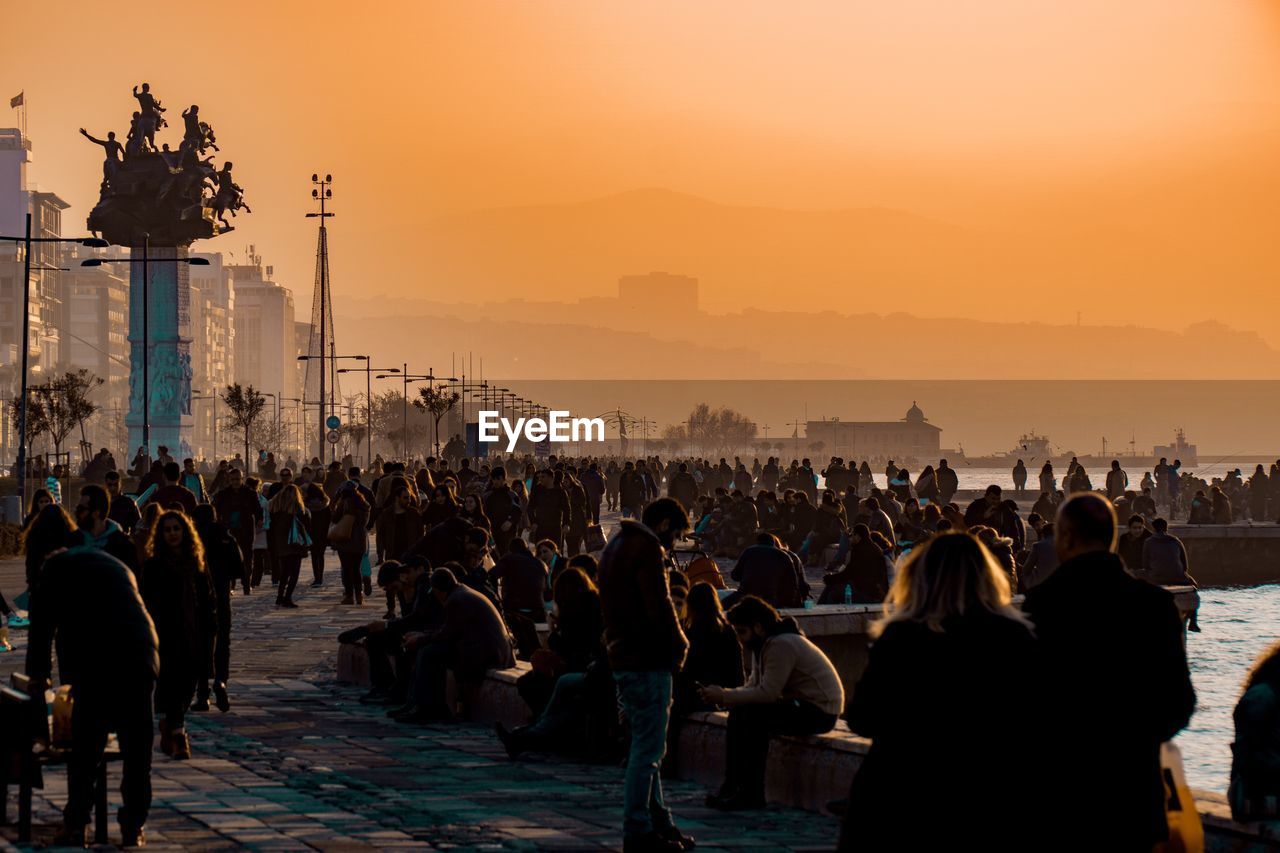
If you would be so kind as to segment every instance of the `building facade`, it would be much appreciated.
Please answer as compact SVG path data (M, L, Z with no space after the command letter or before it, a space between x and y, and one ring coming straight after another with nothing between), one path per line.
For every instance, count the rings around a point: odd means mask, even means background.
M273 421L277 412L283 414L289 399L298 397L297 342L294 301L291 291L271 280L273 268L265 265L250 246L248 264L225 265L231 276L234 302L233 321L234 336L233 347L234 382L254 388L269 397L267 401Z
M917 461L932 465L939 458L941 429L927 421L922 411L915 402L900 421L847 421L838 419L807 421L806 436L811 447L818 442L822 442L821 457L839 456L848 460L886 461L892 459L899 463Z

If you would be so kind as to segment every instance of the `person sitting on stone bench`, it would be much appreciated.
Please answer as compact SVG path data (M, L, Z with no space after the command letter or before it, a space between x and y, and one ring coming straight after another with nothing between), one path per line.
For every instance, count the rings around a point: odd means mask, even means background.
M415 557L403 563L389 559L380 566L377 581L378 586L389 593L399 596L412 596L410 605L405 610L405 615L398 619L374 621L365 626L364 644L368 655L371 689L360 701L366 704L405 704L413 656L403 649L403 639L409 632L427 632L439 627L443 620L443 610L430 585L430 563L422 557Z
M729 717L726 735L725 780L718 793L707 796L706 805L723 811L757 809L765 807L765 777L769 739L774 735L811 735L831 732L844 708L844 691L838 674L827 656L803 635L793 617L782 618L772 606L751 595L734 606L726 616L751 660L750 672L745 686L732 688L715 685L703 686L698 692L703 701L729 707Z
M418 724L452 720L453 715L446 702L446 672L452 670L459 685L481 681L488 670L512 668L515 663L511 637L499 612L488 598L459 581L463 568L455 563L449 563L431 573L430 585L436 599L443 607L443 622L438 629L428 632L411 632L404 637L404 649L417 654L407 704L389 715L400 722Z

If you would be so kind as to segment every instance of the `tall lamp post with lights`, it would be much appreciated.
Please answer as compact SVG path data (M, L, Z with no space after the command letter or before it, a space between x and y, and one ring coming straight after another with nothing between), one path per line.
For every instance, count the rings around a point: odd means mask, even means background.
M367 451L366 468L370 467L373 461L372 446L372 410L371 387L371 377L374 372L384 374L398 374L402 371L397 368L372 368L369 364L366 356L366 366L359 368L347 368L339 369L336 373L362 372L366 373L366 415Z
M323 348L321 354L316 356L306 355L299 355L296 360L304 362L315 360L320 361L320 387L321 391L319 424L320 434L318 438L319 458L323 461L325 456L326 432L325 422L328 415L333 413L333 403L332 388L327 402L328 414L326 414L325 383L324 364L326 360L358 360L367 362L369 357L364 355L323 355ZM336 459L336 447L332 455Z

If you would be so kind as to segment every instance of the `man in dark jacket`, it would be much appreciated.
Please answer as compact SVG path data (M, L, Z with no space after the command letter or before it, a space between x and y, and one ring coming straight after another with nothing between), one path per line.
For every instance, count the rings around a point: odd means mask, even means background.
M187 488L179 484L182 472L180 468L176 462L169 462L162 468L163 481L144 503L155 501L161 508L166 509L176 506L189 516L193 513L197 502L194 494Z
M888 591L888 566L884 552L871 540L871 532L867 525L859 523L851 530L848 562L841 570L824 575L824 589L819 604L843 604L845 586L851 587L852 603L878 603L883 601Z
M592 461L587 469L581 473L579 479L586 494L588 512L592 524L598 525L600 521L600 507L605 491L605 481L599 470L599 463Z
M620 476L619 483L620 506L623 518L632 518L639 517L648 493L648 487L642 474L636 470L633 462L627 461Z
M360 701L369 704L406 703L412 657L403 648L403 638L411 632L427 632L439 627L443 619L443 612L430 587L430 564L424 559L415 559L402 563L389 559L379 567L377 582L379 587L392 594L412 598L408 611L400 619L380 620L368 623L365 644L369 660L371 689Z
M1053 775L1061 790L1044 794L1047 802L1065 802L1069 792L1088 790L1091 800L1109 816L1108 844L1112 849L1147 850L1168 836L1159 748L1187 725L1196 703L1183 644L1183 623L1170 593L1130 576L1114 553L1117 522L1110 503L1096 494L1076 494L1061 506L1055 526L1055 544L1061 563L1054 573L1027 594L1025 605L1045 653L1055 718L1046 721L1045 728L1061 740L1062 762ZM1084 850L1096 844L1091 831L1081 827L1079 838L1060 837L1065 847ZM1062 822L1056 831L1070 833L1073 829ZM1089 631L1081 631L1081 618L1088 618Z
M799 558L790 552L783 550L780 540L771 533L759 533L756 538L756 543L743 551L731 573L731 578L739 584L738 589L723 602L727 608L749 594L757 596L776 608L801 607L808 594L808 587Z
M256 491L244 484L242 472L236 468L231 468L227 475L227 485L215 495L214 504L218 519L224 524L235 539L245 561L243 581L245 595L250 594L251 565L256 523L262 519L263 513Z
M68 767L68 798L64 813L64 826L54 845L83 847L99 764L103 759L108 732L116 732L122 756L122 806L119 815L124 847L137 846L144 838L144 828L151 802L150 766L153 743L153 689L159 666L157 635L130 570L113 556L94 548L78 547L47 558L32 599L26 667L32 698L43 708L51 671L51 649L56 638L61 683L73 685L72 752Z
M443 608L443 623L433 631L408 633L404 638L405 650L417 653L407 707L391 714L399 722L420 724L452 720L452 715L446 703L446 672L452 670L458 683L478 682L489 669L506 669L516 664L511 639L502 617L488 598L460 582L453 569L445 567L433 571L429 580L433 594Z
M971 502L964 512L964 522L969 528L983 524L999 531L1001 526L1000 521L1002 498L1002 489L997 485L989 485L984 496Z
M531 540L536 541L548 539L556 543L558 547L563 548L565 535L569 524L570 506L568 497L564 490L556 485L554 472L548 469L538 472L537 480L528 498L528 513L532 527Z
M680 502L681 506L687 510L691 510L696 507L699 490L697 481L689 471L688 464L683 462L678 465L677 471L670 479L668 485L668 496Z
M1163 518L1156 518L1152 523L1155 532L1142 543L1140 567L1134 574L1150 583L1162 586L1185 585L1196 585L1189 573L1189 563L1185 547L1180 539L1168 533L1168 522Z
M120 474L116 471L108 471L103 479L110 499L109 519L116 522L126 536L131 535L140 518L140 512L134 499L122 493Z
M1128 519L1126 532L1120 535L1118 542L1118 553L1127 570L1135 576L1141 576L1143 549L1146 542L1152 535L1147 528L1143 516L1134 513Z
M492 533L498 552L506 552L508 542L519 533L519 524L522 512L518 498L508 485L504 468L496 464L490 472L488 488L483 497L482 501L486 516L490 521Z
M688 647L671 598L666 552L688 528L688 517L677 501L663 497L646 506L641 523L624 521L602 554L598 573L608 658L618 690L619 702L632 732L624 786L624 851L680 851L694 846L676 827L663 800L659 770L665 751L672 696L672 675L682 667Z
M81 488L75 511L76 522L84 545L104 551L122 562L137 576L141 569L137 549L132 541L121 529L119 525L108 517L111 503L109 495L103 486L89 484Z

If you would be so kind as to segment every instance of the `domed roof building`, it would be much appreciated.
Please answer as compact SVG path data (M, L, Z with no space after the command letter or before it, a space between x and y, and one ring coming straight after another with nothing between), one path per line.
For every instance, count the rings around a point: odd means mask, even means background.
M882 462L892 459L897 463L914 465L935 464L941 455L940 437L942 429L929 422L917 401L913 401L903 418L895 421L847 421L839 418L808 421L806 431L811 455L822 458L838 456L848 460ZM822 442L822 451L811 449L818 442Z

